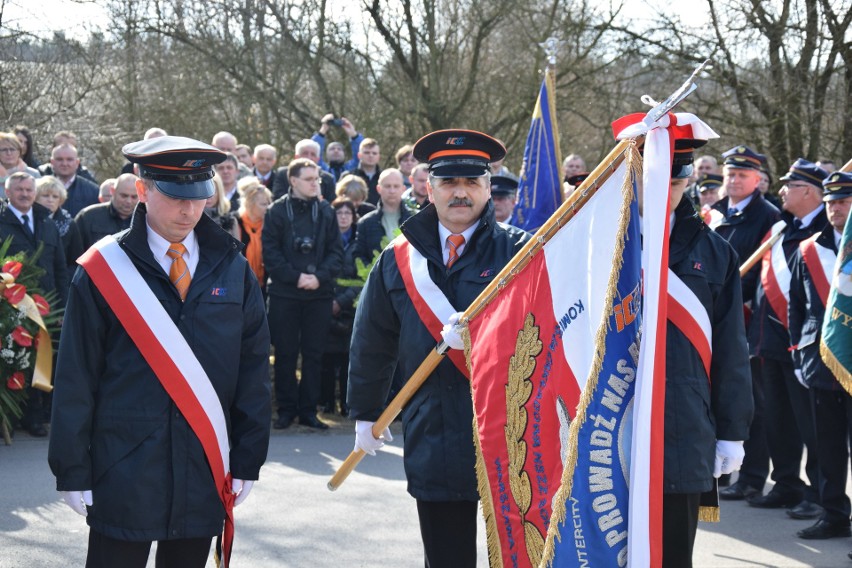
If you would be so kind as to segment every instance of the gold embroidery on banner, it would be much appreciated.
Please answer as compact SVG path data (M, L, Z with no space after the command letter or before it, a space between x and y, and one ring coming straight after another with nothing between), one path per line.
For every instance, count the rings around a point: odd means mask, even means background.
M525 517L530 508L532 495L531 482L528 474L524 469L527 453L527 445L524 439L528 420L528 415L525 405L529 400L533 390L533 384L530 379L535 369L535 359L542 351L543 345L539 337L539 327L535 325L534 315L530 313L525 318L524 328L518 332L515 354L510 358L508 380L506 387L506 399L507 421L505 429L505 435L509 461L509 485L514 499L522 516ZM524 520L524 530L527 553L532 565L536 566L541 560L544 548L544 537L533 523Z

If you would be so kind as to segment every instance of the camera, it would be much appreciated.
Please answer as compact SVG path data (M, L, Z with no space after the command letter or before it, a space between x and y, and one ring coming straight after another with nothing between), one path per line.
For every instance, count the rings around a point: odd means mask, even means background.
M329 126L342 127L343 125L343 120L339 118L333 118L326 121L326 122Z
M294 240L294 250L302 254L308 254L314 251L315 244L313 237L306 236L304 237L299 237Z

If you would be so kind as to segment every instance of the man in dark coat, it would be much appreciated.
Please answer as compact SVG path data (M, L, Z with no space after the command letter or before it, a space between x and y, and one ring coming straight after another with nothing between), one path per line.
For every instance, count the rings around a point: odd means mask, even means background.
M133 174L122 174L116 181L115 185L111 192L110 202L88 206L79 212L74 221L80 237L82 248L75 257L82 253L95 243L105 236L117 233L129 228L133 211L138 201L136 186L137 177Z
M827 298L841 236L852 206L852 173L833 173L823 181L825 207L829 222L822 231L801 242L792 260L790 294L788 309L789 332L795 372L802 383L807 386L814 420L816 452L821 481L819 489L822 513L814 525L798 531L797 536L804 539L820 539L850 536L850 516L852 509L846 487L849 465L849 443L852 430L852 399L820 357L820 342Z
M320 167L307 158L296 158L287 167L289 194L275 201L267 211L261 236L264 266L268 277L269 317L275 354L275 387L278 415L274 428L287 429L297 417L300 424L317 429L328 429L327 425L316 416L321 393L321 358L332 315L334 284L342 262L342 242L334 211L328 203L319 198ZM300 380L295 375L300 353L302 362Z
M260 289L238 243L203 213L206 199L213 194L212 164L223 160L223 154L211 146L182 137L161 137L124 146L125 157L140 165L139 203L130 228L84 256L72 282L58 355L48 461L67 505L86 518L90 528L87 566L145 567L152 541L158 541L157 565L203 568L206 564L212 537L221 534L227 508L242 503L266 458L271 414L268 369L269 334ZM139 303L114 302L117 287L127 294L153 294L157 310L142 312ZM165 345L158 356L151 357L152 342L169 333L174 344L187 343L175 353ZM128 329L124 315L139 309L140 318ZM120 282L112 286L100 279L106 271ZM138 286L123 286L123 278L136 278ZM184 365L192 365L190 376L183 375ZM151 332L140 340L139 327ZM175 362L163 371L162 360Z
M701 494L714 488L713 478L736 469L744 456L743 441L747 438L753 411L749 362L744 328L738 258L731 246L704 223L685 194L693 168L690 148L699 146L703 141L675 140L676 152L672 168L670 207L674 217L669 243L670 290L675 281L690 292L695 304L688 304L696 317L699 309L709 325L711 356L708 371L698 349L695 334L687 334L670 319L666 331L666 378L663 489L663 567L692 567L692 556L698 520Z
M49 216L50 211L35 202L35 179L26 172L17 172L8 177L5 184L7 201L2 207L0 214L0 242L13 238L7 253L11 255L22 252L32 256L41 246L42 252L36 264L45 271L38 283L43 293L55 292L58 296L60 305L64 304L67 291L67 271L63 244L56 225ZM44 415L44 397L42 392L29 386L28 391L28 403L21 421L24 428L34 437L43 437L48 434L43 424Z
M99 203L99 188L97 184L78 174L79 160L76 147L69 144L62 144L53 148L50 162L53 170L53 174L65 184L67 192L67 198L63 205L64 209L68 211L70 215L74 216L86 206Z
M724 153L724 187L727 195L711 208L718 213L710 226L721 236L730 243L741 262L745 262L759 247L764 237L779 217L779 211L765 200L757 188L760 180L760 169L765 157L745 146L738 146ZM720 499L739 500L761 493L769 473L769 454L762 411L763 390L760 376L761 359L751 358L752 386L755 409L749 436L745 443L745 457L737 483L720 491ZM750 309L760 273L759 263L742 278L742 298L746 306Z
M394 168L384 169L380 175L377 190L380 196L379 206L376 210L369 213L359 220L356 236L356 246L355 255L368 265L372 262L374 254L382 249L381 243L383 238L387 237L389 242L393 240L398 229L412 214L402 200L402 195L405 191L403 176L399 170Z
M799 159L790 168L787 174L779 179L785 183L779 194L783 201L782 219L786 224L781 238L762 259L761 278L756 287L753 314L748 327L748 339L751 357L762 359L761 376L764 396L762 410L766 427L766 435L772 466L773 489L766 495L755 495L747 499L750 505L765 508L789 508L788 515L799 520L820 516L817 455L815 446L813 420L807 391L796 378L790 352L790 338L787 326L787 300L789 293L791 261L801 241L822 230L828 224L822 200L822 181L828 173L807 160ZM811 485L804 483L800 477L803 443L808 448L806 470Z
M414 155L420 162L429 162L431 178L428 190L432 203L402 225L402 237L393 246L404 246L424 257L428 272L420 276L438 288L455 310L465 310L529 237L525 232L497 225L490 197L488 162L504 157L504 146L491 137L477 132L453 130L436 132L422 138L414 147ZM437 367L402 411L404 438L404 461L409 493L416 499L427 566L475 567L476 563L476 523L478 498L472 426L472 405L469 382L447 357ZM351 349L348 400L351 417L356 420L356 446L371 454L383 443L372 436L370 429L382 411L397 366L406 380L437 343L425 325L406 287L393 247L384 250L366 282L356 313Z

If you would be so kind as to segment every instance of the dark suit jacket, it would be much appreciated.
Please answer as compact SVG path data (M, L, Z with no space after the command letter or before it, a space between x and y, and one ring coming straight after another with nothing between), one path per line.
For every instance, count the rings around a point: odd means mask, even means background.
M34 204L30 212L33 218L34 234L30 234L9 207L7 202L3 202L0 206L0 243L11 237L12 241L7 254L12 255L21 252L31 255L43 244L43 250L36 264L45 271L38 283L44 294L55 290L58 294L63 306L67 295L68 282L64 246L55 223L49 216L49 210L38 204Z

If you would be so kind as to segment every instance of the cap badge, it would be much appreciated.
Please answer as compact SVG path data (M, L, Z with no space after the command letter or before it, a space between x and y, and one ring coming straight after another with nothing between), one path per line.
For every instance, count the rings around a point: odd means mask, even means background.
M741 146L736 149L737 153L744 153L746 150L747 149L743 146Z
M464 144L465 137L451 137L447 139L446 144L452 146L459 146Z
M198 168L204 166L206 160L202 159L197 159L195 160L187 160L181 167Z

